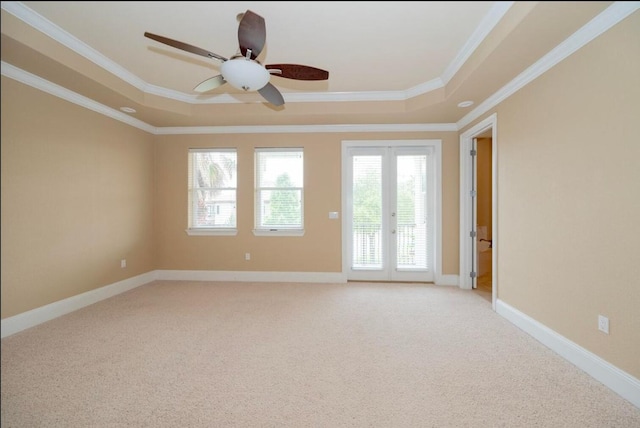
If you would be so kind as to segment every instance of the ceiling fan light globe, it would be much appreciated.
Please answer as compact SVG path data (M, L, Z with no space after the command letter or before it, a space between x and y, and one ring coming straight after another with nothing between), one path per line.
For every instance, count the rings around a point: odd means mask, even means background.
M243 57L226 61L221 64L221 73L225 81L234 87L246 91L257 91L263 88L269 82L270 76L269 72L263 66L256 62Z

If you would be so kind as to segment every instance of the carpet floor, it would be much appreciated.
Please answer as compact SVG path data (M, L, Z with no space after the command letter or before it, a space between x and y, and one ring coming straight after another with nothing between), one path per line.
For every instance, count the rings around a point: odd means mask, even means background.
M423 284L358 283L330 284L155 281L3 339L1 343L1 427L361 427L603 427L640 428L640 410L491 310L491 303L473 291Z

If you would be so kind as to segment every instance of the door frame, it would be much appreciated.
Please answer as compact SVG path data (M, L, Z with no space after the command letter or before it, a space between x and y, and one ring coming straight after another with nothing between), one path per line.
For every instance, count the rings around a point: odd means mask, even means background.
M349 280L350 264L350 243L351 237L348 233L351 229L348 216L345 214L349 212L349 205L352 201L348 200L348 188L352 183L348 182L348 175L349 161L348 152L349 148L380 147L408 147L431 146L434 150L434 175L436 182L434 186L434 198L435 202L434 213L435 241L433 245L433 282L439 285L442 272L442 157L442 139L425 139L415 140L343 140L341 149L342 201L342 246L342 269L343 277Z
M472 289L473 282L470 274L475 267L477 271L477 260L474 267L472 255L473 245L470 234L476 228L473 224L473 214L477 209L477 198L472 196L472 181L477 182L477 177L471 175L477 173L473 167L474 160L470 153L473 146L473 140L490 129L492 134L492 169L491 173L492 181L492 307L494 311L498 292L498 226L498 189L497 185L498 169L497 128L497 116L495 112L460 135L460 254L459 277L459 287L463 289Z

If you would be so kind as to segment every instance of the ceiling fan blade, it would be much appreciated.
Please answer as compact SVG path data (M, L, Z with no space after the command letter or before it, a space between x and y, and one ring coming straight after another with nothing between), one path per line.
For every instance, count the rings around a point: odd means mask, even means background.
M257 91L270 103L276 106L280 106L284 104L284 99L282 95L278 89L270 83L266 83L268 84L263 87Z
M247 10L244 14L239 24L238 35L240 50L243 56L247 57L247 51L250 50L250 59L256 59L262 51L264 47L266 39L266 30L264 18L256 14L250 10Z
M228 60L228 59L217 54L208 51L198 47L162 36L147 32L145 32L144 35L146 37L170 46L195 54L200 55L205 57L217 59L224 62Z
M195 92L204 93L212 90L222 85L227 82L222 75L218 75L211 78L205 80L196 86L194 89Z
M296 64L271 64L264 67L271 72L271 74L285 78L297 80L327 80L330 72L314 67ZM278 69L282 72L277 72Z

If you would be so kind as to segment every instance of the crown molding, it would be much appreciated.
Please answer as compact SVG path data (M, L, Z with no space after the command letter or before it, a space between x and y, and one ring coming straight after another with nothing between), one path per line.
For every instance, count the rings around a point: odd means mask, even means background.
M456 123L432 124L361 124L329 125L234 126L190 127L154 127L119 111L105 106L69 90L61 87L9 64L1 61L1 74L30 86L153 134L160 135L183 134L223 134L258 133L359 132L422 132L457 131L462 129L567 57L639 9L640 1L616 2L530 67L484 101ZM368 101L364 93L343 93L341 101L350 100L350 95L358 94ZM145 84L150 91L160 88ZM18 2L2 2L2 8L7 9L5 4ZM397 100L398 93L393 93L393 100ZM426 82L435 86L441 82ZM303 96L306 94L288 94L292 96ZM243 102L228 96L234 102Z
M62 99L155 135L213 134L254 134L277 133L339 133L362 132L420 132L457 131L458 129L455 123L433 124L349 124L327 125L292 125L236 126L177 127L155 127L119 111L99 103L2 61L0 65L0 71L1 75L12 79Z
M445 85L451 80L481 43L499 22L515 2L513 1L497 1L492 7L487 15L483 18L481 22L472 34L458 54L445 70L441 79Z
M113 109L44 79L23 70L3 61L0 64L0 75L10 78L39 90L85 108L135 127L147 132L154 133L155 128L118 110Z
M124 68L101 54L61 28L35 12L19 1L1 1L1 8L41 32L131 85L144 93L192 104L213 104L262 102L250 94L205 96L188 94L149 84ZM317 93L298 92L294 93L283 93L284 100L289 103L321 102L405 101L411 98L442 88L455 74L486 36L500 20L514 2L508 1L499 1L493 6L453 61L447 68L445 72L445 78L440 77L404 90L394 91L333 92Z
M489 111L532 81L562 61L594 39L614 26L640 8L640 1L625 2L619 1L614 3L532 65L480 104L457 122L458 129L462 129L481 116Z
M156 128L154 133L160 135L210 134L260 134L283 133L341 133L364 132L374 132L378 133L389 132L443 132L458 131L456 123L445 123L439 124L435 124L345 124L323 125L267 125L245 126L222 126L200 127L172 127Z

